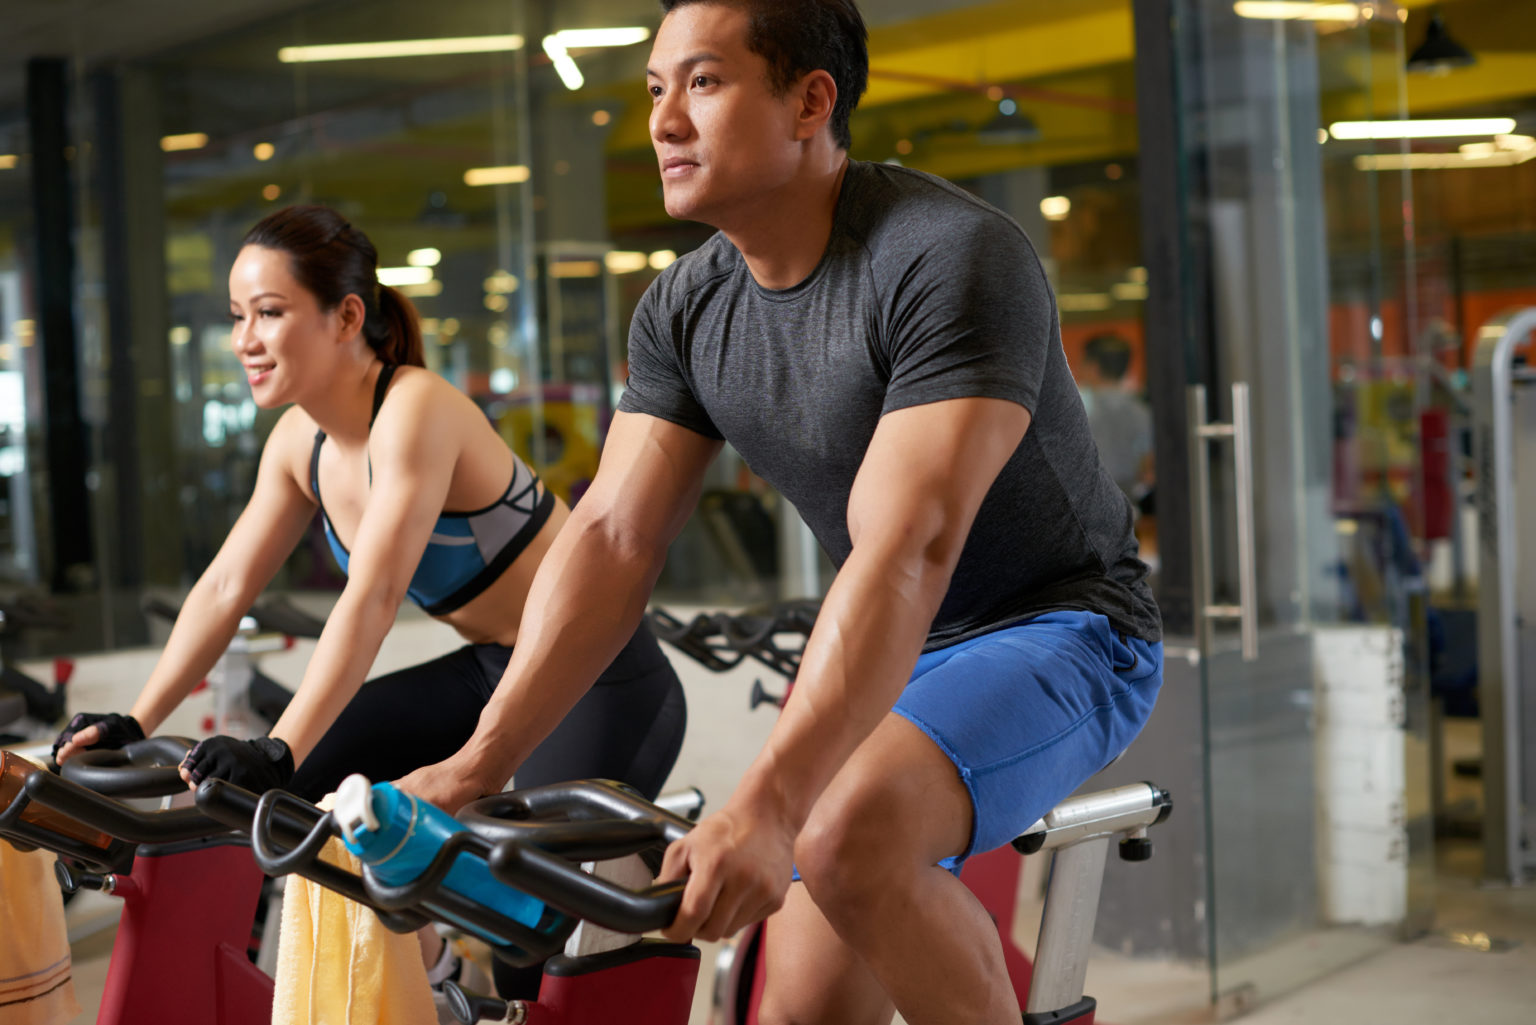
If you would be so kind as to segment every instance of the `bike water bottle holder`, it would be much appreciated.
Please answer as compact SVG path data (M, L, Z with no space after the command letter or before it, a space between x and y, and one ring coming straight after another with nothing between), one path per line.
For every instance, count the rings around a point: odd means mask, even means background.
M516 966L534 965L560 950L577 923L563 915L548 913L535 930L442 885L460 854L487 860L491 852L490 843L469 830L454 834L445 842L419 876L405 885L387 885L365 864L359 873L320 860L328 841L342 837L334 816L290 793L274 789L260 797L249 820L252 849L258 865L269 875L297 874L370 907L391 931L410 933L431 919L471 930L496 941L491 947L496 956ZM229 804L235 789L219 781L207 781L199 789L198 804Z

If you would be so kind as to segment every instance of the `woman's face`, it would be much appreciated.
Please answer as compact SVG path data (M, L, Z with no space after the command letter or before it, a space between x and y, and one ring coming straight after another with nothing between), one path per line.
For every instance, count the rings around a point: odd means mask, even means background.
M342 350L337 343L345 337L342 308L329 312L322 310L316 296L300 285L291 273L288 254L275 250L248 244L240 252L229 274L230 314L233 322L231 348L245 369L255 403L264 410L299 400L303 388L328 379L330 366Z

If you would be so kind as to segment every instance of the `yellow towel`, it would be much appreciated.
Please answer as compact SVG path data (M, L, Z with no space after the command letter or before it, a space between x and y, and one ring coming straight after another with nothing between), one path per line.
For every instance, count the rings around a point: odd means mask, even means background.
M22 852L0 839L0 1025L54 1025L78 1015L81 1010L74 993L71 956L67 936L62 898L52 867L57 856L45 851Z
M284 896L274 994L273 1025L432 1025L437 1019L418 940L414 934L397 934L386 929L370 909L296 875L288 877ZM357 873L359 862L335 838L326 845L322 858ZM321 803L328 809L332 797Z

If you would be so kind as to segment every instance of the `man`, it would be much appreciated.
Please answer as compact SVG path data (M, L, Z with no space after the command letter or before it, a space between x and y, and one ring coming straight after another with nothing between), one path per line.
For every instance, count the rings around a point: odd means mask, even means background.
M1150 411L1140 398L1126 390L1124 380L1130 364L1132 350L1129 342L1117 334L1101 333L1088 338L1084 350L1086 361L1078 376L1090 429L1096 443L1101 461L1114 481L1133 502L1140 501L1152 484L1152 428Z
M719 938L769 914L763 1022L886 1022L893 1002L909 1023L1018 1023L995 927L951 871L965 856L1005 843L1124 748L1146 719L1161 678L1160 623L1135 553L1129 506L1099 465L1060 344L1053 300L1034 252L1015 223L950 184L900 168L849 162L848 117L868 76L864 25L851 0L670 0L650 58L651 128L669 214L715 225L720 233L661 275L644 296L631 327L629 382L595 481L546 558L529 598L516 654L473 739L452 759L407 777L403 785L450 808L501 785L587 687L641 615L666 550L696 502L703 472L725 438L799 509L839 567L801 661L795 690L765 746L724 806L668 851L662 876L689 878L673 937Z

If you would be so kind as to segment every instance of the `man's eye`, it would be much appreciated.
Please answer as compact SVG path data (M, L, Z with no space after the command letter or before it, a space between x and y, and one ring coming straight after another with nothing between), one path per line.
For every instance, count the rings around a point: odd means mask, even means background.
M693 80L693 84L697 87L703 87L708 85L710 81L707 76L701 75L696 75Z

